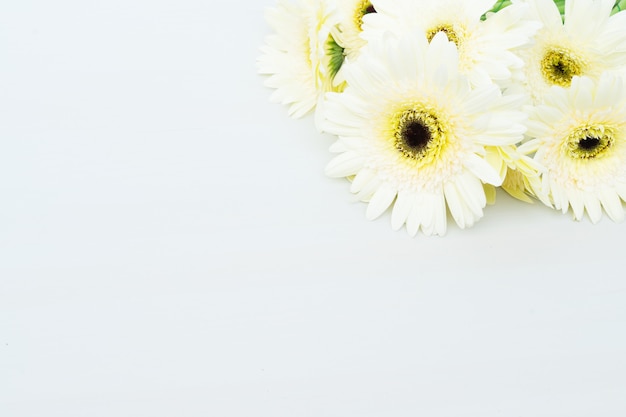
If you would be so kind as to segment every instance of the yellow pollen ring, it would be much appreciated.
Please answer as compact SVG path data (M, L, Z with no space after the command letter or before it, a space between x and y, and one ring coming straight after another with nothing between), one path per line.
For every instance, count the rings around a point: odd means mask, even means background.
M391 128L390 138L394 148L398 151L405 161L410 163L416 167L421 167L433 164L438 161L449 140L450 130L443 115L431 108L417 104L394 113L390 120Z
M585 66L583 60L567 49L561 48L550 48L545 53L540 63L542 76L547 83L551 85L557 85L563 87L569 87L573 77L583 75Z
M599 126L587 126L579 128L570 133L565 139L563 146L565 153L573 159L590 159L599 157L607 151L614 143L614 133L613 129L601 125Z
M372 4L369 0L360 0L355 10L354 21L357 28L361 29L363 22L363 17L367 14L376 12Z
M460 41L460 36L457 30L455 30L454 26L450 24L441 24L427 31L427 36L428 42L431 42L437 33L442 32L446 34L449 41L453 42L458 48Z

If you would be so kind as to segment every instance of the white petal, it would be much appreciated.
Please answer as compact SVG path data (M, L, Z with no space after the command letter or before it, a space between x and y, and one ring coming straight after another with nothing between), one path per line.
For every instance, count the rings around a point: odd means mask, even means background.
M468 174L462 174L457 177L458 184L457 185L457 189L461 197L476 218L482 217L484 208L486 204L486 196L480 180L473 176Z
M483 159L477 155L471 153L464 161L464 166L477 177L483 182L497 186L501 185L503 180L498 174L498 172L488 163Z
M434 220L434 229L433 233L437 235L443 236L446 232L447 222L447 215L445 199L443 192L438 194L434 194L431 199L432 200Z
M604 27L609 16L615 0L567 0L565 3L565 13L564 26L567 31L574 34L580 39L592 39Z
M569 204L571 206L573 213L575 219L579 221L582 220L584 214L585 202L583 195L581 191L575 188L569 188L564 191L566 192Z
M598 196L603 207L607 214L612 220L616 222L620 222L624 220L624 212L622 204L619 197L615 191L610 189L607 187L602 187L599 191Z
M583 195L585 208L591 220L594 224L600 220L602 216L602 211L600 202L596 196L588 192L584 192Z
M336 178L354 175L363 167L363 158L355 152L349 151L338 155L329 162L325 171L327 176Z
M393 188L383 183L374 194L371 199L367 208L366 212L366 216L368 220L373 220L380 216L392 203L396 197L397 191Z
M626 184L622 183L618 183L617 185L616 183L615 189L621 200L626 201Z
M368 185L371 181L375 179L375 174L371 170L364 168L359 171L354 178L351 185L350 191L353 193L358 193Z
M391 221L393 230L399 230L406 221L411 211L414 201L414 197L410 192L402 190L398 192L396 200L393 207Z
M586 77L574 77L571 84L572 91L576 91L576 95L573 103L574 107L578 110L585 110L593 105L592 91L594 90L594 82L590 78Z
M378 190L381 185L381 182L375 175L370 181L363 186L361 190L357 193L356 197L360 200L366 202L370 201L374 193Z
M464 102L465 110L469 112L483 112L492 105L494 101L500 97L499 89L496 85L492 85L481 88L476 88L470 93Z
M464 202L459 194L455 184L452 182L448 182L444 184L444 192L446 201L451 214L458 226L462 229L466 227L468 214L469 213L471 218L471 213L465 206Z
M534 13L537 15L544 25L544 27L553 28L562 26L561 16L559 11L557 7L552 0L530 0L529 3Z
M407 231L410 236L415 236L419 230L421 223L422 215L422 208L418 201L417 195L412 197L411 209L406 219L406 225Z
M348 151L349 149L347 148L342 140L337 140L329 147L329 151L332 153L342 153Z

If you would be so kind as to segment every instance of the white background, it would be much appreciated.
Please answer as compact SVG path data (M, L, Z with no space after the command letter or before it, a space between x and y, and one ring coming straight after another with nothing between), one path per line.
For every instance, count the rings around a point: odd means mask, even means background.
M331 137L317 135L311 118L288 120L285 107L267 102L270 94L254 67L259 48L269 31L262 12L273 0L226 2L187 0L19 0L0 4L0 417L146 416L391 417L402 416L449 417L623 417L626 413L626 224L579 222L539 204L526 205L501 194L474 228L464 231L451 224L445 238L409 237L405 231L392 232L388 214L375 222L365 221L365 204L353 202L348 182L324 177Z

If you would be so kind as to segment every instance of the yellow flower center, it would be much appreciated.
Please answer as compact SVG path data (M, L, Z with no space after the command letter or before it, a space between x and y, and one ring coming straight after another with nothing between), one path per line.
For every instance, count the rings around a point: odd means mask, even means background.
M434 27L427 31L427 38L430 43L437 33L441 32L445 33L449 41L453 42L458 47L460 43L462 35L459 30L456 30L454 26L450 24L441 24Z
M361 29L363 22L363 16L372 13L376 13L375 8L369 0L360 0L356 9L354 19L356 26Z
M546 82L551 85L556 85L564 87L569 87L573 77L582 75L585 67L583 59L566 49L562 48L550 48L545 53L541 62L541 72Z
M573 131L566 139L563 144L564 150L572 159L590 159L599 157L603 154L613 145L615 135L613 129L601 125L599 126L588 126L579 128Z
M433 109L418 104L414 105L409 108L398 112L392 117L393 129L393 145L407 160L420 166L431 164L440 159L439 157L448 142L449 128L443 117Z

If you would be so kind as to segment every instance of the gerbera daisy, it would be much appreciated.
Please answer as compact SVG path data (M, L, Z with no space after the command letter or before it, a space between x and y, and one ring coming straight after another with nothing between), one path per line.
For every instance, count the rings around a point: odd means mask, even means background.
M621 221L624 216L621 200L626 199L626 91L623 78L605 72L597 82L588 77L573 77L570 88L552 87L544 97L543 103L529 110L528 134L532 139L520 147L520 151L529 152L536 151L535 160L546 168L542 176L542 187L550 196L551 202L565 214L571 206L575 220L581 220L586 210L592 222L600 221L603 206L609 217L615 221Z
M547 195L541 189L540 177L543 167L528 155L521 153L515 145L509 145L496 147L492 146L486 147L486 160L498 171L500 176L504 178L501 188L514 198L530 204L534 201L530 197L534 197L549 205L549 200ZM487 201L491 204L495 202L495 187L487 184L485 186L487 194Z
M626 13L618 13L611 16L614 0L565 0L563 20L557 6L553 0L522 0L530 6L531 16L542 23L543 27L536 33L534 45L520 53L526 63L526 76L529 90L536 104L551 86L569 87L573 76L585 76L598 79L602 73L608 70L623 70L626 65Z
M514 144L522 139L524 114L502 98L499 88L494 84L472 89L466 77L459 72L458 52L454 43L448 41L443 33L435 35L430 42L422 32L413 32L399 36L389 33L370 41L361 51L359 58L344 68L348 86L344 93L327 93L325 130L340 137L330 150L339 153L327 166L326 173L333 177L353 177L351 190L360 200L369 202L366 214L369 219L375 219L392 206L392 227L399 230L405 223L409 233L414 236L420 228L426 234L443 235L446 230L446 205L459 227L470 227L481 217L487 200L482 182L499 186L503 179L484 158L486 146L504 146Z
M335 0L338 7L339 22L333 34L339 44L344 50L344 54L350 59L355 59L358 55L359 50L367 43L361 36L363 23L365 15L376 13L376 9L370 0Z
M389 31L402 32L408 30L422 30L430 41L437 33L442 32L446 34L449 40L455 43L459 50L460 70L467 75L474 86L495 82L505 88L513 79L518 80L523 76L523 62L515 53L516 49L527 45L533 35L540 26L538 22L526 19L528 6L523 4L511 5L495 13L489 13L485 19L485 13L493 6L493 0L374 0L377 13L365 16L362 37L369 39L380 37L382 32Z
M289 106L289 115L298 118L310 112L316 105L326 91L340 91L342 86L332 82L343 60L343 49L338 47L331 33L339 18L326 0L300 0L296 3L285 0L279 0L278 5L266 11L266 19L275 32L267 37L265 45L261 49L261 55L258 60L259 73L269 75L264 85L275 89L271 97L272 101L279 102Z

